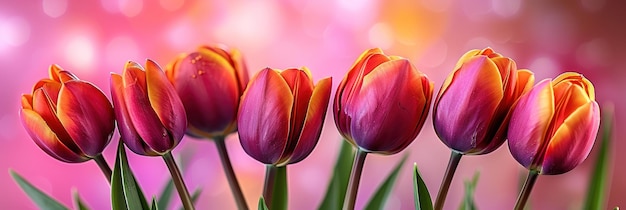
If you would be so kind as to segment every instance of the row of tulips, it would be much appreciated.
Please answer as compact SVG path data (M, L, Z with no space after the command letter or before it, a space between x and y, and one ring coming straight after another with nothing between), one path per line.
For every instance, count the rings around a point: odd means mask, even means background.
M324 78L314 84L310 70L305 68L281 70L265 68L249 79L241 53L221 46L202 46L195 52L179 56L163 70L158 64L149 59L144 66L128 61L121 75L112 72L110 80L112 104L100 89L55 65L49 68L49 77L36 83L31 94L23 94L20 115L24 126L37 145L49 155L61 161L73 163L95 160L110 181L111 170L101 154L110 141L116 122L121 140L134 153L147 156L162 156L169 168L185 209L193 209L192 201L170 152L179 144L185 133L194 138L212 139L216 143L223 166L239 209L248 208L231 165L224 142L227 135L238 131L241 145L246 153L267 166L266 183L262 196L271 208L273 190L271 184L276 171L303 160L311 153L319 139L331 95L331 78ZM560 174L570 171L587 157L594 142L599 125L599 109L594 97L594 86L580 74L571 72L563 73L555 79L546 79L533 86L534 77L531 71L518 69L513 60L487 48L482 50L472 50L463 55L442 85L434 101L432 117L435 131L443 143L451 149L451 157L435 203L435 209L442 209L455 170L462 156L487 154L497 149L507 140L512 157L529 170L529 178L518 199L516 209L522 209L539 174ZM332 106L335 124L343 137L356 148L352 173L343 209L353 209L365 158L370 153L389 155L401 152L416 138L427 118L433 97L434 84L407 59L396 56L386 56L379 48L364 51L339 84Z

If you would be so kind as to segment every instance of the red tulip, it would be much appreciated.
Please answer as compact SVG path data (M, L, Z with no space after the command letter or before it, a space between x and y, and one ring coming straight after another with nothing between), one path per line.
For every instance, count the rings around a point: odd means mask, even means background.
M372 49L363 53L344 78L337 89L334 102L334 117L336 125L342 136L352 144L359 147L364 151L385 154L393 154L399 152L408 146L416 137L420 131L428 114L433 90L433 84L424 74L420 72L406 59L395 56L387 56L379 49Z
M144 70L139 64L131 61L127 63L122 75L112 73L111 78L111 90L115 112L118 122L118 129L122 139L127 146L134 152L141 155L146 155L153 156L162 155L170 151L179 143L183 136L187 123L185 112L181 101L177 94L158 64L148 59Z
M499 147L506 140L506 129L508 125L507 115L515 102L521 95L532 87L534 80L532 72L525 70L518 70L514 61L495 52L489 48L481 50L471 50L461 57L454 70L444 82L436 98L433 111L433 122L435 131L441 140L450 148L462 154L472 154L476 155L490 153Z
M236 50L227 51L221 47L215 46L203 46L198 48L196 52L181 55L172 63L167 67L166 72L168 78L173 85L181 99L186 111L189 124L187 130L187 134L197 137L201 137L212 138L216 136L226 136L236 130L236 119L240 98L247 84L249 79L247 70L240 53Z
M508 142L511 153L518 162L525 167L543 174L561 174L571 170L586 159L594 143L599 128L600 116L599 108L595 98L594 88L591 82L578 73L568 72L562 74L553 80L546 79L539 83L529 92L521 97L513 111L508 131Z
M301 69L288 69L281 72L277 70L266 68L254 76L243 95L239 109L238 122L240 142L245 152L262 163L280 166L299 162L310 154L318 141L324 120L330 95L331 78L323 79L314 85L309 71L305 68Z
M110 102L100 89L91 83L79 79L71 73L62 69L56 65L52 65L49 69L50 78L41 80L35 84L32 94L22 94L20 115L23 125L36 144L49 155L59 160L70 163L83 162L94 158L100 154L108 144L115 127L115 121L113 109Z

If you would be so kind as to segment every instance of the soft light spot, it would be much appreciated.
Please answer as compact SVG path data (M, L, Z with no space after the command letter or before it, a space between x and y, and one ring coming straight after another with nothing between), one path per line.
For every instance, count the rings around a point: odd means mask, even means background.
M474 21L481 21L489 17L488 15L492 12L491 0L475 0L471 1L460 1L458 2L459 6L463 11L468 19Z
M166 39L171 47L178 50L185 50L191 48L196 44L193 40L197 40L196 34L192 23L190 23L188 19L181 19L176 21L175 21L170 25L165 34L166 35Z
M184 2L184 0L160 0L159 2L161 6L162 7L167 10L170 11L174 11L179 9L183 6Z
M518 12L521 6L521 1L519 0L492 0L492 7L494 12L498 15L502 17L510 17L515 16Z
M585 10L589 12L598 12L602 10L606 3L606 1L604 0L580 0L581 7Z
M558 74L560 67L554 60L548 57L536 57L531 63L528 68L528 69L532 70L535 74L535 78L549 78L553 77Z
M137 15L141 12L143 5L143 0L118 0L118 4L119 10L123 14L128 17L133 17Z
M124 63L129 60L141 60L137 57L139 57L140 52L139 48L136 43L131 37L125 36L117 36L109 41L105 48L105 60L109 66L113 68L123 66Z
M118 4L119 5L118 1L114 0L101 0L101 5L104 10L110 13L118 13L120 12L119 8Z
M29 40L30 36L30 26L27 21L20 17L14 17L10 18L0 18L0 51L4 51L4 50L12 47L16 47L20 46L24 44Z
M44 13L49 16L53 18L59 17L63 15L66 11L67 7L67 0L43 0L42 3Z
M91 71L96 69L92 66L94 59L95 55L94 46L93 42L87 36L81 35L76 35L76 36L69 38L65 44L64 53L66 61L73 66L72 71L81 71L86 72Z
M465 47L462 49L482 49L486 47L494 47L494 46L493 42L489 39L484 37L474 37L466 42Z
M390 48L393 44L393 35L391 27L388 24L384 23L377 23L371 27L368 34L369 34L369 41L372 46L381 48L382 49L386 49Z
M431 44L431 45L427 47L423 54L419 59L418 63L425 67L432 68L440 66L446 59L447 58L448 48L447 44L443 39L439 39Z
M448 10L451 4L451 0L420 0L421 4L426 8L434 12L444 12Z
M576 53L576 60L585 68L596 68L600 66L604 66L608 63L607 59L610 55L609 50L609 43L603 39L598 38L582 44L577 48Z
M231 11L223 19L218 26L213 27L213 32L221 43L237 43L241 46L245 46L249 49L257 49L273 42L281 37L283 27L286 25L283 20L287 21L294 18L287 16L283 17L278 9L276 4L271 1L243 1L233 7Z

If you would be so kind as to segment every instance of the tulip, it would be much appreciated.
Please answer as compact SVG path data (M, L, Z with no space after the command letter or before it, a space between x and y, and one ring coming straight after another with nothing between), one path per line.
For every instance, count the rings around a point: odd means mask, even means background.
M240 142L245 152L249 155L262 163L267 164L265 182L263 193L267 206L271 209L281 209L286 208L286 199L276 203L272 199L275 177L286 177L286 165L296 163L307 157L313 150L319 139L329 101L331 89L331 78L322 79L314 86L311 74L307 68L297 69L288 69L281 72L274 69L266 68L255 75L244 92L239 109L238 122ZM286 180L278 180L284 182L286 187Z
M594 85L580 74L571 72L567 72L560 75L554 80L546 79L539 83L529 92L521 97L513 110L508 131L508 145L512 155L520 164L530 170L528 185L521 195L518 204L522 208L529 194L535 179L538 174L554 175L568 172L585 160L592 148L599 128L600 118L599 106L595 100Z
M366 153L393 154L398 153L408 146L416 137L420 131L428 114L433 92L433 84L424 74L419 71L406 59L396 56L387 56L379 49L371 49L364 52L357 60L340 84L335 95L333 110L335 123L342 136L350 143L358 148L354 162L344 209L354 209L354 205Z
M335 95L333 110L336 125L342 136L353 145L357 146L361 150L372 153L393 154L400 152L414 140L420 131L428 114L432 97L433 85L426 75L420 72L406 59L395 56L387 56L379 49L372 49L363 53L344 78L340 84Z
M125 144L134 152L141 155L155 156L159 156L169 152L179 143L184 134L187 123L185 111L181 101L174 89L159 66L151 60L147 60L145 69L138 64L131 61L126 64L122 75L111 73L111 91L120 134Z
M80 79L73 74L56 65L52 65L49 69L49 79L43 79L36 83L31 94L22 94L20 115L23 125L36 144L45 152L51 156L63 162L74 163L82 162L93 159L101 166L105 175L110 178L110 169L104 160L101 154L110 141L115 125L114 112L110 102L101 90L91 83Z
M288 69L281 72L274 69L266 68L254 76L243 95L239 109L238 124L241 144L245 152L262 163L279 166L296 163L302 160L311 153L319 138L330 96L331 78L326 78L319 81L317 85L313 84L309 69Z
M216 144L219 156L234 197L237 202L239 209L248 209L246 202L235 175L226 148L224 140L227 135L236 131L237 125L236 121L240 98L249 80L248 73L241 54L236 50L227 50L221 46L201 46L194 52L187 54L182 54L166 67L166 75L180 97L187 113L188 125L186 133L192 137L213 139Z
M489 48L471 50L462 56L455 66L454 70L445 80L435 100L433 111L433 120L434 128L438 136L445 145L452 149L452 152L447 170L434 209L441 209L450 183L462 155L478 155L490 153L501 146L505 142L508 123L508 115L512 106L524 92L529 90L534 82L533 73L527 70L518 70L516 64L511 58L505 57Z
M145 68L134 62L130 61L126 63L122 75L112 73L110 79L113 102L118 123L118 128L122 141L134 152L140 155L153 156L162 156L172 176L173 180L185 209L189 210L194 209L190 196L181 174L171 154L171 150L177 146L183 137L187 124L186 114L182 103L174 88L170 83L159 65L151 60L147 60Z
M196 52L181 55L166 68L166 73L168 78L176 90L185 108L187 115L188 123L187 134L196 137L214 138L217 136L226 136L236 130L236 119L240 98L249 80L247 70L240 53L236 50L228 51L220 47L215 47L203 46L198 48Z

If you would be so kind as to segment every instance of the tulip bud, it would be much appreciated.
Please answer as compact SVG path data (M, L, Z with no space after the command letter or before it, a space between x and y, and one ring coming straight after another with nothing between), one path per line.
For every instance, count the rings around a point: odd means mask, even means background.
M20 115L23 125L36 144L49 155L61 161L72 163L84 162L100 155L109 142L115 126L114 112L110 102L100 89L91 83L79 79L71 73L62 69L56 65L52 65L49 69L50 79L43 79L36 83L31 94L22 94Z
M441 140L450 148L461 154L470 155L477 155L490 153L499 147L505 141L508 122L507 116L512 106L522 94L531 88L534 81L532 72L525 70L518 70L514 61L495 52L489 48L481 50L472 50L463 55L456 65L455 69L444 82L436 98L433 110L433 122L435 131Z
M508 144L512 155L519 163L530 170L549 175L561 174L571 170L586 159L594 143L599 128L600 118L599 106L595 100L594 86L591 82L578 73L568 72L562 74L553 80L545 79L520 98L513 111L508 131Z
M118 128L121 137L125 144L134 152L141 155L155 156L162 155L170 151L179 143L183 136L187 123L185 111L179 97L158 64L151 60L147 60L145 70L138 64L129 60L121 76L112 72L110 82L113 102L118 123Z
M352 144L367 152L386 154L393 154L399 152L408 146L416 137L420 131L428 114L433 90L433 84L424 74L420 72L406 59L395 56L387 56L379 49L371 49L362 54L346 75L340 84L335 95L334 104L334 117L336 125L342 136Z
M198 48L196 52L188 54L181 55L167 67L166 72L169 80L173 85L181 100L185 108L189 123L186 133L192 136L197 137L213 138L217 136L225 136L237 130L236 119L240 98L247 84L249 79L247 70L240 53L236 50L229 51L217 46L213 47L203 46Z
M266 68L255 75L252 79L244 93L239 107L238 124L240 141L245 152L262 163L280 166L299 162L310 154L318 141L324 120L330 96L331 78L322 79L314 86L309 70L305 68L301 69L288 69L281 72L277 70Z

